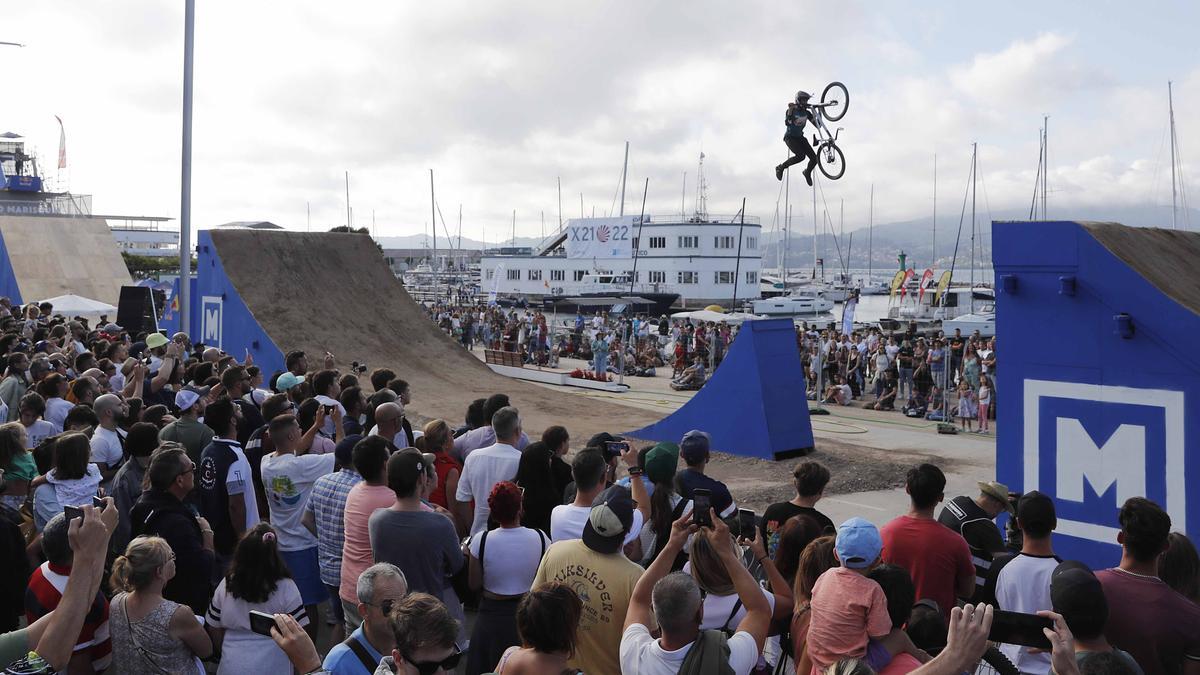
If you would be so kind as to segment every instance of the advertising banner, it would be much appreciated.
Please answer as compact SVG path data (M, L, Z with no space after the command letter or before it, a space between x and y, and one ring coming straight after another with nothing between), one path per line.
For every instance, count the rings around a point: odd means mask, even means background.
M636 215L623 217L574 219L568 221L566 227L567 239L566 244L567 258L572 259L600 259L633 258L632 240L636 235Z

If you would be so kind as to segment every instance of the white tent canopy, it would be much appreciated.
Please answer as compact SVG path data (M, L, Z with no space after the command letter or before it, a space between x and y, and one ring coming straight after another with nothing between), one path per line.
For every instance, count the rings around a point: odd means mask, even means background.
M91 316L106 315L115 315L117 307L103 302L72 294L68 294L38 301L51 303L54 313L69 317L77 315Z

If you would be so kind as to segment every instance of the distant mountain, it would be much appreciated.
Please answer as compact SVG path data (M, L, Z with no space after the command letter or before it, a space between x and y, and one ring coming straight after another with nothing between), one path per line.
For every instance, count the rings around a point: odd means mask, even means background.
M429 235L418 234L414 235L394 236L382 236L376 237L376 241L385 249L416 249L432 247L433 241ZM481 242L464 236L461 240L461 248L468 250L480 250L486 248L495 248L499 246L507 246L530 247L535 246L541 242L541 238L517 237L514 245L512 238L500 243L494 241L488 242L486 246ZM450 240L444 237L438 237L437 244L439 250L459 247L459 240L456 236Z

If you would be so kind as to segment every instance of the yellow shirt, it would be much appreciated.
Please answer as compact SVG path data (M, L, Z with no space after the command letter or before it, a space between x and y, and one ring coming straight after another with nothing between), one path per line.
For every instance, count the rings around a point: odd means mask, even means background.
M582 601L583 606L578 635L577 652L568 664L590 675L620 675L619 650L626 613L634 587L644 570L619 552L607 555L592 551L579 538L552 543L542 560L533 584L534 588L550 581L563 582L573 589Z

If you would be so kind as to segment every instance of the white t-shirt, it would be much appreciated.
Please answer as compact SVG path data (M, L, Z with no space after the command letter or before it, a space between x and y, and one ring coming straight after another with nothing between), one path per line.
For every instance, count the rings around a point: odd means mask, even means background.
M283 613L292 615L301 626L306 626L309 622L298 587L291 578L279 580L274 591L264 603L250 603L235 597L226 589L226 582L223 578L215 592L205 619L207 626L225 629L222 655L218 675L242 673L279 673L292 672L292 667L287 656L271 638L250 631L249 612L252 609L272 614Z
M551 518L551 537L554 542L573 539L581 539L590 513L590 507L582 507L570 504L556 506L552 511ZM632 525L623 542L626 546L641 534L643 519L641 511L634 509Z
M55 428L53 424L43 419L39 419L26 428L27 440L26 445L26 449L31 450L35 448L46 438L61 432L61 430Z
M233 463L229 466L225 481L226 491L230 499L240 498L244 501L246 518L244 529L248 531L260 522L256 496L251 484L252 473L250 465L241 446L234 441L222 440L234 453L236 458Z
M91 441L90 461L97 464L104 464L107 469L119 464L123 458L123 450L121 440L125 434L119 429L112 431L98 426L94 431Z
M720 596L712 594L706 596L703 603L703 616L701 630L728 628L734 631L747 613L744 605L739 605L737 593L732 594ZM770 607L772 614L774 610L775 598L773 593L760 588ZM685 565L685 572L690 573L690 567ZM737 611L733 612L736 604L738 606Z
M336 406L343 418L347 415L343 406L336 400L323 394L313 397L323 406ZM326 415L322 429L318 432L329 438L333 438L335 434L334 420L332 415Z
M1061 561L1055 556L1035 556L1019 553L1002 567L997 577L996 588L997 605L1000 609L1028 614L1053 609L1050 594L1050 580L1053 571ZM1050 670L1050 653L1029 653L1030 648L1002 643L999 648L1022 673L1047 674Z
M545 550L551 543L545 535L536 529L519 527L515 528L499 528L473 535L470 544L470 554L478 560L481 539L486 533L487 541L483 562L483 589L498 595L517 595L529 592Z
M491 446L474 451L466 458L458 484L456 498L459 502L475 501L474 518L471 530L472 535L485 531L490 511L486 501L493 487L497 482L513 480L516 476L522 452L511 445L497 443Z
M658 640L653 638L646 626L635 623L627 628L622 636L619 649L621 673L636 673L640 675L677 675L692 645L690 644L673 651L663 650ZM727 640L730 651L729 663L735 675L747 675L757 665L759 653L755 640L749 632L740 631Z
M270 453L262 458L260 467L263 484L269 500L270 510L270 522L277 532L280 551L299 551L317 546L317 539L301 522L306 505L316 479L333 471L335 463L335 454L302 455Z
M66 417L69 412L74 406L70 402L60 398L55 397L46 400L46 408L43 418L55 426L56 433L62 433Z

